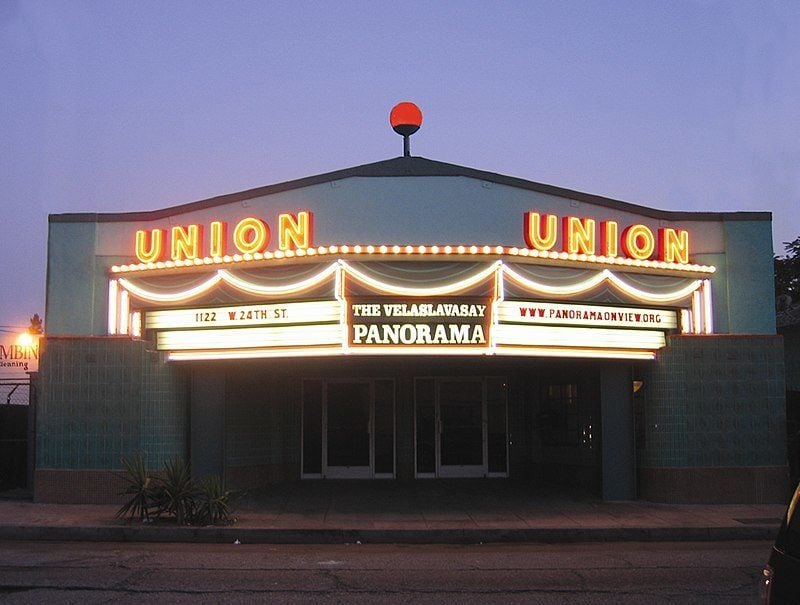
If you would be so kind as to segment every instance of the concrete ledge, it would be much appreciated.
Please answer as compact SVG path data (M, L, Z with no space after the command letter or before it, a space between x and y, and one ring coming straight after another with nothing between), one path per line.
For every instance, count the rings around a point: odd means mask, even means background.
M638 469L639 497L644 500L674 504L732 504L747 503L754 504L786 502L790 493L788 466L776 466L774 467L701 467L693 468L677 467L663 468L647 467Z
M774 540L778 525L730 527L591 528L469 529L404 530L386 529L280 529L221 527L146 527L129 525L108 527L68 527L0 525L0 541L77 541L102 542L217 543L276 544L301 544L386 543L421 544L536 543L618 542L623 541L648 542L676 541Z

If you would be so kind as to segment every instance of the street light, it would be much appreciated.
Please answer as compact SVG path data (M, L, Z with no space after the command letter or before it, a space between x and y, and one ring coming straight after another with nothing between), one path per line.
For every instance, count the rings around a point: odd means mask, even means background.
M16 344L23 347L29 347L34 346L35 342L33 335L27 332L23 332L18 335L16 340Z

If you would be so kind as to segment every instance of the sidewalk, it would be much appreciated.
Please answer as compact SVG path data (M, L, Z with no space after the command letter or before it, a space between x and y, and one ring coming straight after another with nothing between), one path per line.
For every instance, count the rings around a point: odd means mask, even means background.
M496 480L454 481L384 481L309 481L278 485L244 499L236 509L237 523L222 527L179 527L164 523L123 522L114 517L117 505L70 505L34 503L17 499L0 499L0 540L52 540L182 542L302 543L449 543L626 541L773 540L785 508L781 505L669 505L641 501L611 502L553 494L535 494L528 485Z

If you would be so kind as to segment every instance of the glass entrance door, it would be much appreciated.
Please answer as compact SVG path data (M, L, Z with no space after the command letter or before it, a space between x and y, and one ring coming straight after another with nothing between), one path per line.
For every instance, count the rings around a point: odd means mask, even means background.
M508 477L508 444L506 379L502 377L442 378L421 377L415 379L414 390L415 412L415 477L422 478L449 477Z
M482 380L448 380L444 379L439 381L437 413L438 419L438 477L481 477L487 475L486 434L486 407Z
M370 478L372 474L372 442L373 408L369 382L329 382L326 386L325 410L326 416L325 427L323 475L330 478Z

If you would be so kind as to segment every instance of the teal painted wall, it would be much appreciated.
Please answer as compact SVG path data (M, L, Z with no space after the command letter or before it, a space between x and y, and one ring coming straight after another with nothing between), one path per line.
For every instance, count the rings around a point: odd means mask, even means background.
M724 221L726 263L724 268L727 288L726 296L728 305L727 314L728 332L732 334L776 334L776 326L774 290L774 264L772 246L771 221Z
M107 289L107 277L97 271L95 239L98 223L49 223L45 325L48 334L61 336L76 335L103 335L105 331L97 331L96 325L98 317L107 316L107 310L97 308L95 295L98 284Z
M602 492L604 500L630 500L636 498L636 486L634 428L632 381L631 370L629 366L618 364L607 364L602 367L600 375L601 423L602 443L607 445L602 451Z

